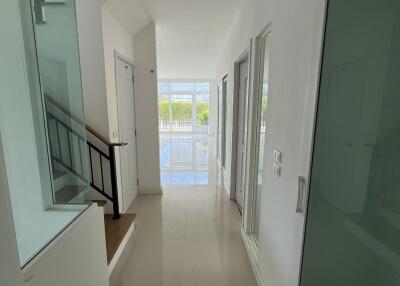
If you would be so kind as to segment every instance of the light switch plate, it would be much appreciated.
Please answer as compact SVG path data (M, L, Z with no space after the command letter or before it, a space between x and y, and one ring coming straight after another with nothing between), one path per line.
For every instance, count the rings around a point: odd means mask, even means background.
M280 151L276 149L274 149L273 157L275 162L280 163L282 162L282 155Z
M276 163L273 163L273 171L276 176L279 177L281 176L281 166Z

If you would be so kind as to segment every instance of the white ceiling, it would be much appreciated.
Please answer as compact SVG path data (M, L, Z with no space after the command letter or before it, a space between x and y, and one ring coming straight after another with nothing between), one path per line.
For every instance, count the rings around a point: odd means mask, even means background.
M138 0L107 0L103 6L113 17L117 21L121 24L122 27L131 34L134 35L150 22L152 22L148 15L144 11L141 6Z
M106 4L109 11L130 33L135 34L152 20L157 24L157 36L158 76L162 79L209 79L215 77L215 70L217 61L231 24L243 0L108 0Z

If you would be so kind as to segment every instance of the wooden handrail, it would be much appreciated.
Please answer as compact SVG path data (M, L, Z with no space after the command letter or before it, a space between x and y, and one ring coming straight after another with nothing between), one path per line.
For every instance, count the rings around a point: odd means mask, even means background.
M72 113L72 112L65 108L62 104L58 102L53 98L48 95L45 95L46 100L48 101L60 110L65 114L67 115L87 130L88 132L94 136L103 143L110 147L118 147L128 145L127 143L122 143L124 142L118 143L112 143L98 132L94 129L89 126L78 117Z
M108 146L112 146L116 147L128 145L127 143L112 143L107 139L95 130L89 126L87 124L86 126L86 130L102 142Z

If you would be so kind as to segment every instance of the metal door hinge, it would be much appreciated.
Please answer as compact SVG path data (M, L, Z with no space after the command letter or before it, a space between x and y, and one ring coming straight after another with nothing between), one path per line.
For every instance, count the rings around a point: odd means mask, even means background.
M139 179L137 179L137 186L139 186Z

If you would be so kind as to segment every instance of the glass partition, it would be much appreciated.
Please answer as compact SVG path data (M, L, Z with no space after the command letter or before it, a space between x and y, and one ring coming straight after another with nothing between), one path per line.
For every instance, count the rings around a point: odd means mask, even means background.
M89 182L86 144L81 82L78 43L75 10L75 2L71 0L62 1L46 0L36 0L32 2L35 14L34 25L39 71L42 88L49 137L53 184L53 200L55 204L75 203L79 204L83 201L89 201L88 193ZM60 178L64 178L62 184Z
M8 86L3 86L0 98L0 125L9 187L21 267L25 265L77 217L90 203L87 160L83 110L75 13L75 5L73 0L60 1L34 0L31 5L30 1L21 1L21 17L25 49L26 57L22 59L9 58L5 60L4 65L13 68L9 71L16 75L15 81ZM13 27L15 33L19 35L18 27Z
M389 0L334 0L329 2L319 95L309 200L301 281L302 286L338 285L349 285L378 286L400 285L400 86L400 2Z

